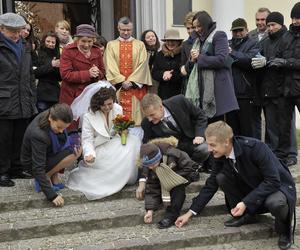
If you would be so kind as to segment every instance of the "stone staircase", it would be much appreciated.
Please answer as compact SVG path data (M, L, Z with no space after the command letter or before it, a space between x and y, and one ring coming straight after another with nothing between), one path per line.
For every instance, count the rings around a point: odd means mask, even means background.
M41 193L35 193L33 189L32 180L16 180L16 186L12 188L0 188L0 249L48 249L131 249L183 249L190 250L195 249L204 250L264 249L277 249L277 237L273 229L274 220L269 214L259 216L258 223L235 228L225 228L223 222L230 218L224 204L224 197L222 192L218 192L201 214L201 216L193 217L185 227L178 230L175 226L164 230L157 229L155 224L146 226L143 222L144 210L144 203L135 199L135 187L130 185L117 194L98 201L87 201L83 194L65 188L61 193L65 199L65 206L61 208L55 208L47 201ZM203 175L198 182L192 183L187 189L187 198L183 210L184 212L189 208L192 199L204 184L207 175ZM291 168L294 177L298 187L300 183L300 164ZM300 249L300 232L298 224L296 228L295 243L291 249ZM155 213L154 219L157 223L163 216L163 209ZM300 221L300 206L296 212L298 221ZM300 204L300 198L296 204Z

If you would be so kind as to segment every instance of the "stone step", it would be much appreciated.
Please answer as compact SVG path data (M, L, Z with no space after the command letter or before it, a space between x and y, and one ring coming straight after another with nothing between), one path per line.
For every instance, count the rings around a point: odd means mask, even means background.
M23 210L12 211L0 213L0 242L5 241L9 241L39 237L45 237L51 235L55 235L63 233L75 233L83 231L121 227L125 225L130 226L135 226L143 223L143 217L145 212L144 207L144 202L129 198L102 202L89 202L85 204L78 204L68 205L61 208L55 208L51 207L45 208L34 208ZM205 209L201 215L208 216L215 214L222 214L226 213L226 208L224 204L224 196L222 192L218 192ZM187 194L187 198L183 208L183 212L188 209L195 194ZM155 221L159 221L163 217L164 209L160 209L156 214Z
M23 179L16 179L15 181L16 185L14 187L4 188L6 187L0 188L0 205L1 209L0 213L7 211L21 210L31 208L45 208L49 207L49 202L45 198L44 193L36 193L33 188L33 180ZM88 201L83 193L75 191L65 188L59 192L63 195L66 204L72 204L87 203ZM96 201L98 202L102 202L119 199L134 198L135 196L136 185L124 187L121 191L115 194ZM198 192L204 184L208 174L202 174L200 180L196 182L190 184L187 188L187 193Z
M205 217L199 216L192 218L189 224L184 227L179 229L174 226L164 230L157 229L155 224L149 225L142 224L141 219L135 218L136 224L134 227L129 219L127 223L122 223L123 227L115 228L107 228L103 223L95 223L95 230L90 230L87 232L73 232L71 226L67 232L61 228L57 227L57 236L49 236L53 229L49 228L48 235L43 238L34 238L9 242L0 242L0 249L33 249L48 250L61 249L92 250L96 249L107 250L111 249L134 250L162 249L171 250L189 247L204 247L201 249L216 249L215 247L207 248L208 246L226 244L234 244L238 243L244 246L244 241L248 241L273 238L277 243L277 237L273 230L274 221L269 214L259 216L257 223L243 226L238 228L226 228L223 223L231 217L227 213L222 215L210 216ZM300 232L298 228L295 233L299 236ZM89 225L90 221L87 220L85 224ZM256 246L251 249L260 249ZM220 250L226 248L216 248ZM298 208L297 214L300 214ZM297 217L299 222L300 216ZM247 249L242 247L239 249Z
M272 237L267 239L253 240L246 240L234 242L229 243L212 245L208 246L188 247L177 249L180 250L251 250L255 249L262 250L271 250L278 249L277 242L277 238ZM299 250L300 248L300 235L295 235L294 242L290 249L293 250Z
M1 209L0 213L8 211L20 210L32 208L45 208L49 207L49 202L45 198L44 194L34 192L33 187L32 180L17 179L16 181L15 179L16 185L13 187L6 188L2 187L0 189L0 205ZM74 204L78 204L87 203L88 201L82 193L78 192L65 188L60 192L63 196L65 200L65 203L69 205ZM119 199L134 198L135 196L136 185L131 186L127 186L119 192L115 194L97 201L98 202L102 202ZM210 175L202 173L199 181L192 183L187 187L187 193L197 193L205 183L206 178ZM300 163L290 168L296 183L300 183ZM66 176L69 174L66 170Z

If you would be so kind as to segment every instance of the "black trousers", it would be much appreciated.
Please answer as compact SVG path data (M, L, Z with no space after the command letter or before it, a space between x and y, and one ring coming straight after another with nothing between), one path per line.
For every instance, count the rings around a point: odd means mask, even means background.
M235 111L229 112L227 115L227 121L230 125L232 128L235 135L239 135L251 137L254 137L253 126L251 122L253 119L253 101L250 99L238 99L238 102L240 109Z
M275 229L278 234L285 233L290 233L286 230L288 230L290 223L291 223L288 218L289 208L286 196L280 191L278 191L268 196L264 203L262 208L260 208L258 213L263 213L270 212L275 218ZM241 185L240 180L236 176L236 174L228 172L224 173L223 172L218 174L216 178L220 188L222 189L225 194L228 204L232 210L246 195L252 191L252 189L246 185Z
M284 112L282 112L282 116L280 120L280 125L279 144L276 153L277 157L284 160L288 157L290 149L291 143L291 125L295 108L295 105L300 113L300 97L286 97L284 100L284 109L283 107Z
M165 218L168 218L175 221L180 214L180 212L184 203L186 197L185 190L186 185L184 184L183 184L173 188L170 192L171 203L170 204L166 209Z
M20 156L22 143L24 134L27 127L29 123L29 119L0 119L0 175L6 174L19 172L20 171L24 171L20 161Z

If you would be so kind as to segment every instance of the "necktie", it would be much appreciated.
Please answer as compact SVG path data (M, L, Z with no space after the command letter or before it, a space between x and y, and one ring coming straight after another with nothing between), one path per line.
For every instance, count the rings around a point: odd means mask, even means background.
M164 120L163 120L165 124L166 124L168 128L174 131L178 132L178 129L176 127L168 118L164 118Z
M238 171L236 167L233 159L228 158L228 160L229 164L236 173L238 173Z

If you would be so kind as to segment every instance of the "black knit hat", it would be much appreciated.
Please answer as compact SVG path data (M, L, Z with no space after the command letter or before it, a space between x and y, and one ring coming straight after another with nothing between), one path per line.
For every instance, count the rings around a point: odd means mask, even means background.
M284 23L284 17L281 13L277 12L272 12L267 16L266 20L266 24L268 24L270 22L274 22L278 24L283 25Z
M162 157L161 151L160 151L159 147L154 144L150 143L146 144L142 144L140 150L140 156L142 160L142 163L143 167L148 167L153 165L160 161Z
M300 18L300 2L299 2L295 4L291 11L291 18Z
M241 18L238 18L236 19L232 22L231 31L242 29L246 28L247 30L247 21L246 23L245 19Z

